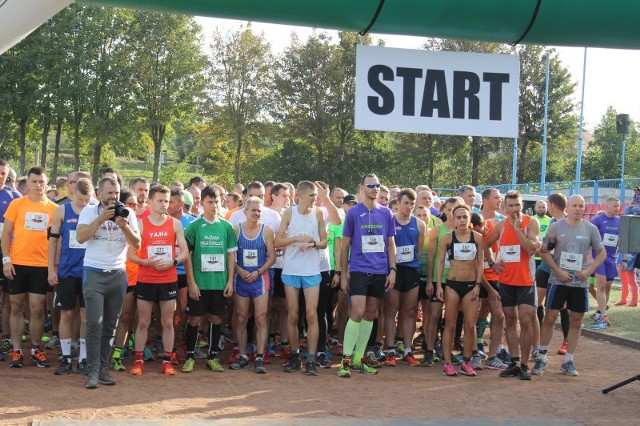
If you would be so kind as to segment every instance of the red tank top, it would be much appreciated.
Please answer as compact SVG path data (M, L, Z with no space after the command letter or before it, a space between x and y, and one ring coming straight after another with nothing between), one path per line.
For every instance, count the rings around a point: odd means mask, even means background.
M508 216L504 221L504 229L500 239L499 248L500 259L504 266L504 271L499 274L499 282L514 286L529 286L533 285L533 281L530 270L530 256L522 247L516 234L515 230L510 224ZM530 216L524 215L520 227L521 231L526 234L526 229L531 218Z
M158 256L170 259L175 259L175 251L176 237L174 229L174 219L169 215L164 223L158 226L152 224L147 216L141 221L143 226L141 246L139 250L140 258L147 259L153 256ZM138 282L146 283L163 284L172 283L177 281L177 276L176 267L173 266L165 270L160 271L155 268L150 266L140 265L138 275Z
M492 268L488 267L487 261L485 258L485 263L484 274L485 278L489 281L498 281L499 278L497 273ZM487 234L483 237L483 241L486 241L492 234L494 230L494 224L489 220L487 220L486 223L488 230ZM495 260L497 256L496 255L498 251L498 246L497 242L491 246L491 250L493 253L493 259Z

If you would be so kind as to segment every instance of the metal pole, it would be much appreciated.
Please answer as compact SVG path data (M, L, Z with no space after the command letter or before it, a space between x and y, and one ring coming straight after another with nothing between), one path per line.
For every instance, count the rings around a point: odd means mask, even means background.
M620 190L621 188L620 199L621 203L625 202L626 189L625 180L624 182L625 166L626 144L626 135L623 134L622 144L622 148L621 171L621 175Z
M582 148L583 119L584 107L584 99L586 76L587 53L587 49L585 46L584 55L582 85L581 108L580 113L579 132L578 139L577 156L576 175L575 179L577 185L581 179L581 170Z
M541 169L541 184L540 195L544 195L544 190L546 182L546 172L547 150L547 137L548 115L548 105L549 85L550 63L550 53L551 52L547 51L546 60L546 77L545 90L544 113L543 138L542 150Z
M518 139L514 138L513 154L512 167L512 179L511 186L512 184L512 189L514 189L517 182L517 175L516 171L517 167L518 147Z

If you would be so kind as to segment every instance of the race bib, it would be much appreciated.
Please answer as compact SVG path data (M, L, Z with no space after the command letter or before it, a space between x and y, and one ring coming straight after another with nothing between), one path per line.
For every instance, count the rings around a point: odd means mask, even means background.
M444 268L446 269L450 269L451 267L451 265L450 260L448 255L445 255Z
M384 241L382 235L369 235L365 236L362 236L362 253L380 253L384 252Z
M612 247L617 247L618 241L618 237L620 236L613 234L605 233L603 237L603 243L605 246Z
M172 247L169 245L162 245L158 246L147 246L147 254L148 258L156 257L157 258L172 260L173 259L172 254Z
M280 249L276 249L276 260L273 266L273 268L283 269L284 265L284 250Z
M48 226L49 220L49 215L46 213L41 213L27 212L25 218L25 226L24 224L25 229L35 231L46 231Z
M582 270L583 255L579 254L562 251L560 259L560 265L559 263L560 268L569 271L574 271L576 272Z
M520 245L510 245L506 246L500 246L500 258L502 262L506 263L510 263L519 262L521 258L520 255L520 249L521 249Z
M464 261L473 260L476 258L477 249L475 244L469 243L454 243L453 252L454 250L454 260L462 260Z
M257 267L258 265L258 253L257 249L244 249L243 252L243 265L246 267Z
M225 254L201 254L201 272L225 272Z
M76 234L76 230L70 230L69 233L69 248L74 249L86 249L86 242L82 244L81 244L77 241Z
M414 260L414 247L413 245L409 245L407 246L398 246L397 249L396 263L405 263L410 262Z

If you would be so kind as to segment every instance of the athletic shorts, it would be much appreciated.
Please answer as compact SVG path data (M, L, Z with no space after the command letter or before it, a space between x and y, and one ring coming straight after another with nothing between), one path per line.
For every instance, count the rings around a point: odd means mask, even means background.
M476 285L475 281L459 281L448 279L446 283L443 286L444 289L449 288L456 292L461 300L469 293L473 290Z
M125 294L131 293L135 291L136 286L134 285L132 286L127 286L126 292Z
M319 285L322 279L321 274L312 275L310 276L298 276L294 275L282 274L281 277L285 285L299 289L303 289L315 287Z
M85 306L82 285L82 278L69 277L67 278L59 278L59 284L54 289L53 308L60 310L73 310L75 307L76 298L79 298L79 304L83 309Z
M241 297L245 297L256 298L264 295L269 293L270 285L269 272L265 271L262 275L260 275L256 281L249 283L243 280L237 275L236 276L234 282L234 291L237 295Z
M282 298L286 297L284 288L284 284L282 280L282 268L273 268L274 273L273 280L273 296L278 297L282 297Z
M0 287L4 293L8 293L8 284L6 279L3 274L0 274Z
M193 300L191 297L188 298L186 312L190 316L203 316L209 314L221 317L227 314L227 300L224 296L223 290L200 290L200 297L198 301Z
M572 287L564 285L550 284L547 291L546 302L546 309L559 310L564 308L566 302L566 307L569 311L579 313L586 313L589 309L589 303L588 305L589 296L588 289L583 287Z
M387 274L375 274L359 272L354 272L350 272L349 292L350 296L371 296L380 299L384 299L386 293L385 288L387 278Z
M178 286L178 289L186 288L188 283L187 284L187 279L186 275L178 275L177 278L178 278L177 282Z
M396 278L395 282L394 289L400 292L407 292L412 290L418 286L419 278L419 273L417 269L411 267L407 267L397 266Z
M616 260L613 258L607 257L603 263L596 269L595 273L602 275L606 277L606 281L610 281L614 280L617 276Z
M177 281L172 283L144 283L138 281L135 287L134 293L135 299L153 302L157 302L168 301L177 299L178 287Z
M426 292L426 277L420 277L420 279L418 285L419 288L418 293L418 300L424 300L428 299Z
M480 286L480 289L479 298L484 298L482 299L488 298L488 293L484 286ZM489 283L493 289L499 292L499 286L497 281L493 280L488 280Z
M536 300L537 291L535 290L535 286L515 286L503 283L499 283L500 293L502 305L504 307L515 307L521 305L529 305L533 307L537 307Z
M13 265L16 273L13 280L8 280L8 293L11 295L30 293L46 295L50 287L47 280L48 278L48 267L37 267L29 266Z
M537 288L542 288L546 289L548 287L548 283L550 276L550 272L543 271L539 267L536 272L535 282Z

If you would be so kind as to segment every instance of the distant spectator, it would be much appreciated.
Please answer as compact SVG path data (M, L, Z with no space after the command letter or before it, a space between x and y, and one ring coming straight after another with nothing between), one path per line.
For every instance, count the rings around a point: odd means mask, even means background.
M200 191L205 187L206 187L206 181L200 176L194 176L196 177L192 177L189 181L188 188L195 187L193 186L197 187Z
M171 183L170 188L172 191L175 190L183 191L185 188L184 189L184 184L180 181L176 180Z

